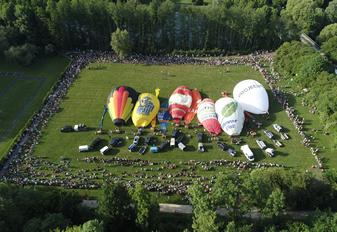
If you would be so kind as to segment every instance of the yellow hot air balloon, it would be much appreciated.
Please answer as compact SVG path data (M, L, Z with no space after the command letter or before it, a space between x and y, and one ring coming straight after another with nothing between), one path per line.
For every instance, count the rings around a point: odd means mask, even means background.
M150 93L144 93L140 94L137 102L132 113L132 120L135 126L138 127L145 127L149 125L153 120L156 116L158 112L160 107L160 103L158 98L160 90L161 89L156 89L156 96Z

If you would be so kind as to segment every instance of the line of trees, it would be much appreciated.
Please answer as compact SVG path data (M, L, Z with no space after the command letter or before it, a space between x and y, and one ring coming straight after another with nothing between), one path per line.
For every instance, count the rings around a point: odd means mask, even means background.
M81 205L82 197L73 192L42 187L18 187L4 184L0 184L0 225L1 231L8 232L22 231L26 232L53 231L77 232L126 231L174 231L178 230L214 232L219 231L278 231L291 228L306 228L306 230L290 230L294 231L307 231L311 228L317 228L311 231L337 231L336 225L337 216L327 213L319 213L315 220L306 224L300 221L295 222L291 219L283 217L282 212L286 210L322 210L327 212L337 210L337 170L333 169L324 172L322 180L315 179L312 174L300 171L275 169L269 169L240 173L229 170L225 173L220 173L216 178L210 192L206 193L200 183L196 183L188 189L188 198L193 207L193 216L192 220L181 215L168 217L160 213L157 198L139 185L127 188L121 183L106 183L99 201L99 206L97 210L91 210ZM243 218L244 213L249 213L253 209L257 209L265 216L260 220L254 222ZM216 214L217 208L224 208L228 210L228 214L224 217Z
M207 6L183 6L177 5L170 0L136 1L137 0L121 1L95 0L1 0L0 5L0 52L13 59L23 52L33 53L20 63L29 63L31 58L38 52L48 54L60 49L66 50L81 49L109 49L111 34L119 28L128 32L133 52L144 53L169 53L175 50L209 51L215 50L223 53L246 52L262 49L275 49L284 41L297 37L300 32L305 32L314 36L327 24L334 20L336 13L335 0L328 4L329 1L315 0L236 0L215 0Z
M188 193L190 201L193 207L193 221L192 225L193 231L207 232L230 231L306 231L337 231L337 214L325 213L318 212L313 216L312 221L306 223L285 217L282 213L286 210L307 209L305 210L325 209L336 210L336 196L337 173L335 170L331 170L324 174L324 181L320 182L313 178L311 174L302 172L274 170L257 170L250 173L239 173L228 172L219 174L210 192L206 193L203 187L197 182L188 189ZM244 214L250 213L252 209L257 209L264 216L258 220L252 221L248 218L244 218ZM226 216L219 216L216 212L219 208L227 210Z

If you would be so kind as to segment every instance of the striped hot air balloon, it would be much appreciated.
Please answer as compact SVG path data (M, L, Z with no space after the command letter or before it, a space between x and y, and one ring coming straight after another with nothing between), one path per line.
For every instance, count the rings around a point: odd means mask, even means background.
M169 112L176 123L180 123L179 122L185 115L188 111L188 110L191 106L192 102L192 93L190 89L186 86L178 86L172 94L169 99Z
M197 112L197 117L199 121L204 127L211 135L219 135L222 131L220 124L219 124L215 110L215 105L213 100L208 98L206 98L199 104Z
M120 126L124 125L131 116L132 111L135 104L138 98L138 94L133 88L125 86L119 86L121 87L114 88L109 95L107 101L107 106L109 114L115 126Z

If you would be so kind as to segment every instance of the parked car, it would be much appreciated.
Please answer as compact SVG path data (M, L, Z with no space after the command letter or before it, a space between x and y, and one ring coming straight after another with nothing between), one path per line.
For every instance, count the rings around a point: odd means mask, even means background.
M264 134L270 139L272 139L274 137L273 133L267 130L263 130Z
M259 147L263 150L267 147L263 140L257 139L256 138L256 142Z
M273 139L272 141L273 141L276 146L281 147L284 145L278 140Z
M240 147L240 148L242 152L246 157L249 161L253 162L254 160L254 155L253 153L247 144Z
M274 124L272 125L274 129L278 132L281 132L282 131L282 127L278 124Z
M271 148L267 148L266 150L265 148L265 153L269 155L270 157L274 157L275 156L274 151L275 150Z
M233 157L236 155L236 151L233 149L229 148L228 150L227 148L227 153Z

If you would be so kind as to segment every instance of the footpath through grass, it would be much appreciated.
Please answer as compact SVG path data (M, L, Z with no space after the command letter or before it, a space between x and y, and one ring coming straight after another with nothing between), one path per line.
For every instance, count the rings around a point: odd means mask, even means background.
M29 119L40 107L46 94L61 75L65 69L68 63L68 59L61 57L39 58L32 66L24 67L10 63L2 59L0 63L0 146L0 159L5 156L8 150L18 133Z
M102 113L102 109L107 97L113 86L124 85L130 86L141 92L153 92L157 86L161 89L160 96L167 98L177 86L184 85L201 90L203 95L217 100L220 96L220 92L224 90L231 92L235 84L244 79L255 79L265 84L260 74L249 67L240 65L234 66L182 65L137 65L112 63L114 64L93 64L81 72L80 76L71 87L61 106L61 110L50 121L47 127L43 130L43 134L39 144L35 148L34 154L39 157L43 157L47 160L58 163L62 157L71 160L71 170L85 169L90 170L96 170L104 168L114 175L125 173L132 179L133 173L145 172L140 168L120 166L98 163L88 163L80 161L80 159L93 156L102 158L100 152L78 153L78 146L90 143L96 136L93 131L63 134L58 130L65 125L71 125L79 123L84 123L91 127L97 127ZM261 119L264 128L272 130L271 123L278 123L285 127L292 139L283 142L285 146L277 149L265 136L261 129L255 139L247 135L244 131L241 137L252 149L258 162L272 162L302 169L309 169L315 162L309 150L302 145L295 129L289 120L286 114L276 102L268 90L270 102L270 119ZM184 161L193 160L207 161L219 159L236 160L246 160L244 156L240 153L239 146L233 146L237 152L237 157L232 158L225 152L220 151L214 142L206 143L208 150L205 154L196 152L197 141L194 129L183 129L186 135L190 134L191 138L186 141L191 147L190 151L184 152L176 149L154 155L149 152L142 156L137 153L128 153L127 148L132 140L128 140L124 146L114 151L114 155L106 156L107 160L114 156L133 159L137 158L155 161L170 161L177 164ZM276 148L276 157L271 158L264 154L255 143L256 138L261 138L271 147ZM131 123L122 129L126 131L125 134L113 136L131 137L136 128ZM113 129L111 119L107 117L104 124L106 130ZM213 171L198 170L199 174L203 175L216 174ZM221 139L230 144L229 137L223 133ZM101 135L103 139L109 140L108 135ZM174 172L171 170L163 170L163 172ZM150 173L155 175L155 171Z

